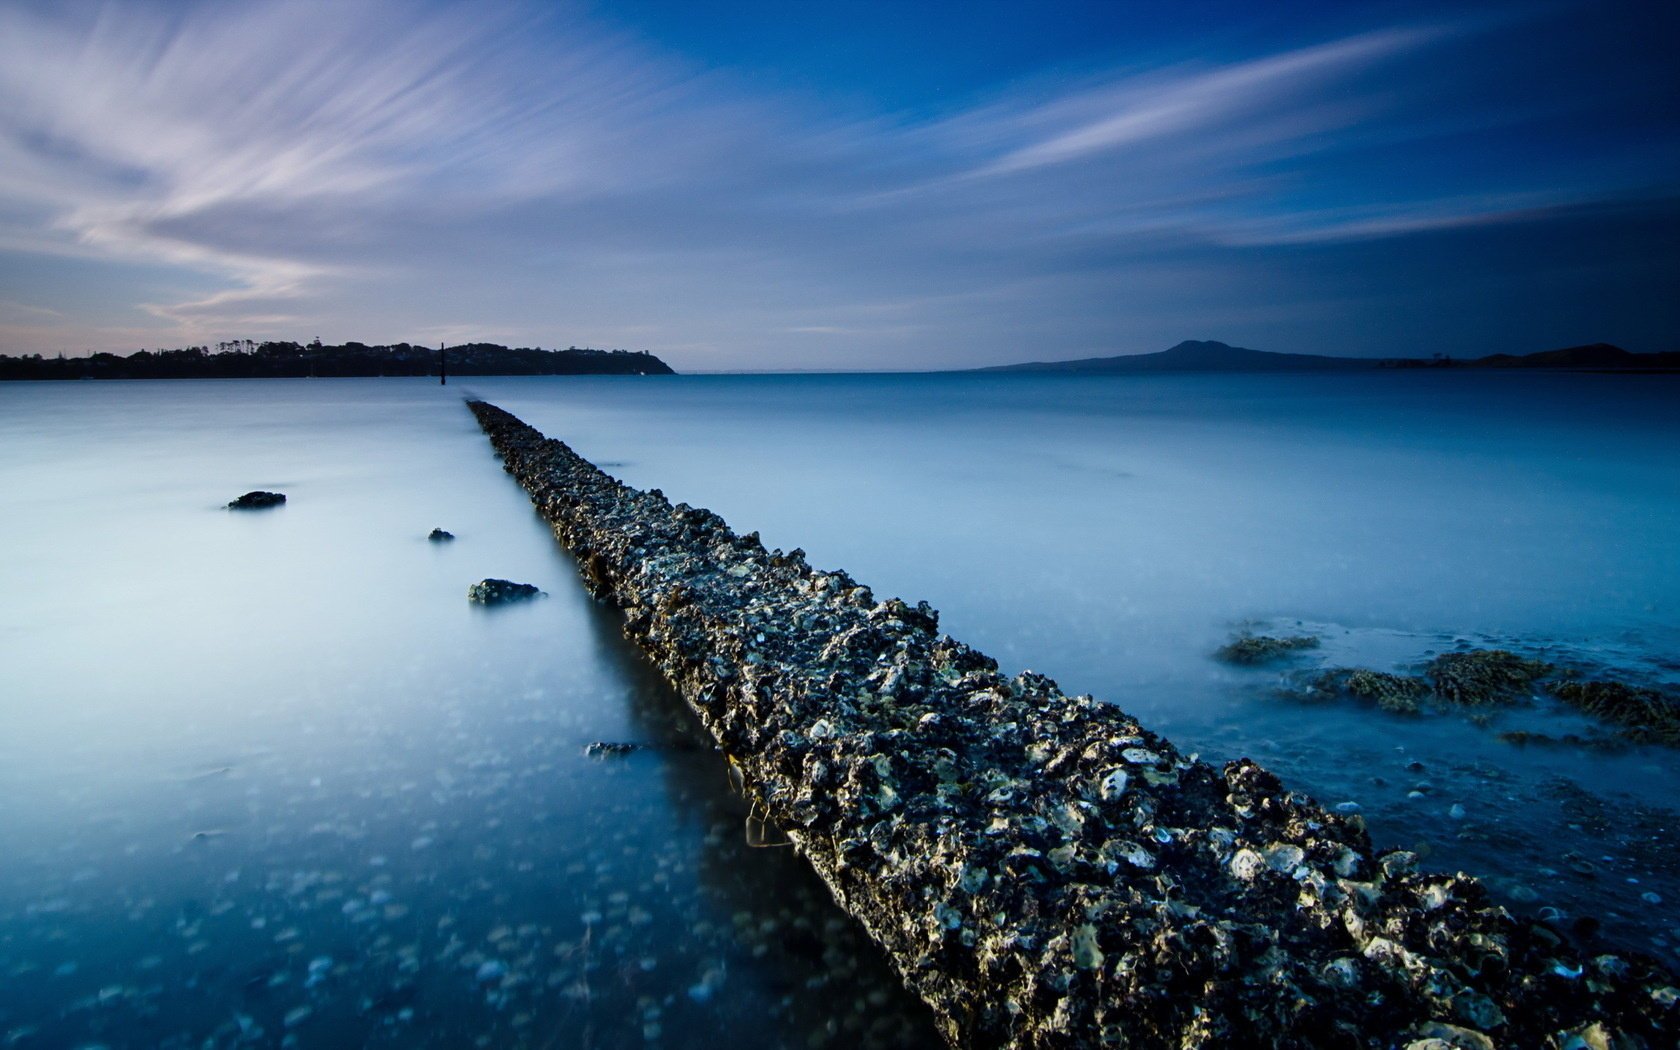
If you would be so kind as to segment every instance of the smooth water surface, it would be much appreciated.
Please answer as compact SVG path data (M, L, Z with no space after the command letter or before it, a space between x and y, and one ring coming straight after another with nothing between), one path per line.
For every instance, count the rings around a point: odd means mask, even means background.
M457 393L414 381L15 384L0 388L0 548L0 1046L690 1046L927 1045L931 1021L788 849L750 849L725 769L675 699L620 636L614 616L584 596L573 566L495 458ZM492 610L467 603L467 586L488 575L538 584L547 598ZM286 492L289 502L269 511L228 511L220 505L254 487ZM590 741L636 742L643 750L607 760L583 754ZM456 533L453 543L428 543L434 525Z
M787 849L749 849L721 761L576 580L576 570L499 466L460 400L468 390L503 406L631 483L718 511L736 528L942 612L942 627L1018 670L1029 667L1121 706L1210 761L1250 755L1325 802L1358 804L1380 844L1420 849L1429 865L1481 873L1512 906L1604 921L1597 936L1673 958L1680 933L1680 862L1672 851L1676 752L1514 748L1495 733L1534 714L1502 713L1486 728L1449 714L1415 719L1286 698L1289 673L1336 662L1396 667L1465 643L1519 646L1672 683L1680 654L1680 383L1671 377L1386 374L1308 376L860 376L470 379L444 389L418 380L3 384L0 399L0 1045L376 1045L693 1046L919 1045L932 1038L928 1020ZM1243 627L1319 633L1323 648L1277 669L1230 668L1210 654ZM467 605L466 586L487 575L539 584L548 598L496 611ZM253 487L287 492L283 508L231 513L220 505ZM596 739L650 745L618 760L584 755ZM427 543L434 525L456 532L454 544Z

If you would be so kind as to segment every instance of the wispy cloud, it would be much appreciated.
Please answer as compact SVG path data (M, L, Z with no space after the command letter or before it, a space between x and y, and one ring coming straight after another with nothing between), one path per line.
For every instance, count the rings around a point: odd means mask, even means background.
M0 300L0 323L12 323L16 322L41 323L64 318L63 314L56 310L8 300Z
M1281 220L1257 218L1246 222L1231 222L1221 231L1222 243L1240 247L1324 243L1392 237L1480 226L1520 223L1546 217L1578 201L1578 195L1567 191L1551 190L1436 199L1411 204L1379 205L1296 212Z
M1488 20L1380 26L1329 39L1307 35L1195 60L1139 52L1071 79L1059 68L954 99L933 117L762 93L754 81L651 46L578 9L445 3L199 3L0 6L0 279L9 255L159 264L193 278L110 288L123 303L87 329L124 333L147 320L192 339L350 329L349 337L398 337L404 332L643 345L717 357L783 350L780 341L869 347L887 365L925 338L1004 349L1035 333L1095 353L1149 309L1174 326L1207 303L1223 252L1397 239L1429 231L1521 224L1651 179L1653 145L1585 162L1559 147L1512 171L1481 162L1467 127L1496 132L1517 119L1509 108L1463 104L1442 115L1464 47ZM1536 98L1520 118L1531 122L1587 96ZM8 289L16 307L58 309Z
M632 139L659 136L660 110L682 83L672 72L642 58L629 45L579 21L550 21L541 38L562 44L553 50L534 45L531 14L457 5L423 15L401 5L256 4L192 6L181 12L147 6L104 7L93 17L0 12L0 196L53 212L51 226L6 230L11 244L147 259L215 269L245 283L246 289L148 310L177 321L218 316L244 321L247 304L298 296L312 281L355 264L319 250L273 256L239 226L242 217L257 213L281 221L314 218L322 225L271 240L334 243L357 218L460 210L464 215L511 200L615 192L674 176L669 167L631 163Z
M1003 175L1188 136L1237 135L1232 145L1249 152L1259 145L1242 127L1258 120L1273 142L1297 142L1355 124L1373 111L1371 98L1358 105L1327 106L1323 102L1327 89L1384 61L1416 49L1448 34L1446 29L1435 27L1383 30L1210 69L1170 70L1130 77L1054 100L1025 112L992 119L1027 132L1029 141L976 168L975 175Z

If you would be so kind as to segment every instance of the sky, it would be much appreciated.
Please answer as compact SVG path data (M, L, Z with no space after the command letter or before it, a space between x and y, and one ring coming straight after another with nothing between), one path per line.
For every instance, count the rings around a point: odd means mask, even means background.
M1574 3L929 2L623 0L573 3L7 2L0 6L0 354L119 352L250 339L584 346L654 351L679 371L933 369L1157 351L1185 339L1215 339L1263 350L1379 357L1523 353L1601 340L1644 352L1680 347L1680 6L1651 0Z

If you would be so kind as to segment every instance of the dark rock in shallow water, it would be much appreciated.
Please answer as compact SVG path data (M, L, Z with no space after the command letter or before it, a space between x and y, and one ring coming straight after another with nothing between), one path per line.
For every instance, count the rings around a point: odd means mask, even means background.
M610 742L596 741L586 745L584 751L587 756L596 758L615 757L627 755L639 749L639 745L625 742Z
M1614 681L1564 681L1549 686L1554 694L1572 706L1617 726L1621 735L1636 742L1680 746L1680 697L1653 688L1637 687Z
M1550 664L1522 657L1505 650L1494 649L1449 653L1437 657L1425 669L1426 676L1431 680L1436 696L1449 703L1476 707L1506 705L1526 700L1533 683L1555 670Z
M428 540L435 542L442 542L455 540L455 536L451 533L441 528L435 528L428 534Z
M475 603L493 605L535 598L543 593L536 586L502 579L487 578L471 586L468 591L468 600Z
M257 490L253 490L240 496L226 505L227 509L262 509L277 506L285 503L287 497L281 493Z
M1488 708L1526 702L1535 683L1554 672L1555 667L1502 649L1457 652L1440 655L1428 663L1422 677L1355 668L1329 668L1310 680L1312 690L1333 694L1344 693L1375 704L1381 709L1392 713L1417 714L1425 700L1433 700L1437 706L1456 708Z
M1283 638L1260 635L1243 635L1215 652L1216 657L1226 662L1244 665L1253 665L1271 662L1294 653L1319 647L1321 641L1315 636L1298 636Z
M1428 683L1419 678L1357 668L1334 668L1316 675L1311 682L1313 689L1335 694L1342 691L1358 699L1373 703L1382 710L1399 714L1417 714L1421 711L1420 703L1429 693Z
M660 669L722 748L758 819L782 832L930 1005L951 1045L999 1048L1286 1046L1296 1048L1610 1047L1637 1050L1680 1045L1674 976L1639 954L1584 956L1548 925L1514 918L1469 876L1420 874L1411 852L1376 852L1360 821L1289 793L1274 775L1245 759L1217 769L1183 754L1115 707L1067 695L1042 674L1003 675L994 660L936 631L931 611L880 601L844 573L823 571L731 531L718 515L628 487L500 409L468 403L506 464L577 559L589 590L623 611L625 632Z
M1594 735L1588 736L1572 733L1557 735L1524 730L1511 730L1498 733L1498 740L1519 747L1530 746L1580 748L1610 754L1625 752L1631 746L1626 739L1616 736Z
M1438 709L1469 710L1468 720L1483 727L1492 723L1494 708L1523 704L1548 692L1570 707L1605 722L1611 732L1553 734L1523 729L1499 732L1499 739L1521 746L1569 746L1609 752L1624 750L1635 743L1680 747L1680 694L1671 687L1638 686L1615 680L1583 680L1575 669L1497 649L1461 651L1438 656L1424 666L1424 676L1404 675L1361 668L1331 667L1305 678L1306 689L1292 692L1300 701L1350 695L1391 713L1418 714L1426 703Z

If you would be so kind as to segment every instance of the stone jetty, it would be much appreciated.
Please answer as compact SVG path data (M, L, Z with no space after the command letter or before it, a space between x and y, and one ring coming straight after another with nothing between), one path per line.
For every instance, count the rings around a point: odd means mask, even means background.
M1215 768L1181 752L1112 705L1063 693L1041 674L1003 675L994 660L940 633L934 609L876 596L845 573L811 568L801 551L766 550L755 533L736 534L716 514L626 486L499 408L468 402L498 453L577 561L590 592L622 610L625 632L662 671L719 744L759 818L788 839L891 958L907 985L929 1003L953 1047L1389 1047L1428 1050L1669 1048L1680 1044L1680 995L1673 976L1644 956L1584 953L1548 924L1509 915L1471 876L1421 873L1411 853L1375 850L1358 817L1324 810L1248 760Z

